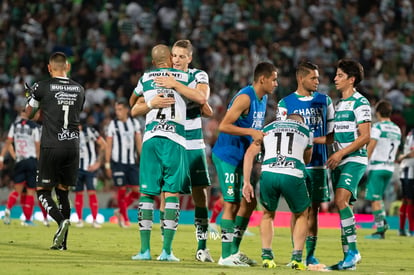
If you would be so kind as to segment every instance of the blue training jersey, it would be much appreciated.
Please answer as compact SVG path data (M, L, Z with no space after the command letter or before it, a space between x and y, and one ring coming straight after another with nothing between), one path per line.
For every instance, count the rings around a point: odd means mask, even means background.
M217 140L212 150L216 157L223 161L235 166L242 167L244 155L252 140L251 136L238 136L220 132ZM241 115L233 124L233 125L244 128L253 128L259 130L263 128L264 121L267 103L267 94L261 100L257 98L257 96L254 90L253 86L247 86L239 91L232 99L228 107L229 110L235 99L240 95L245 94L249 96L250 100L250 104L249 113L246 115Z
M277 119L286 120L286 116L292 113L297 113L303 116L306 124L312 132L314 137L326 136L329 133L333 132L334 108L332 101L329 96L314 91L311 96L300 96L297 92L293 92L279 101L278 108ZM306 167L323 167L327 160L327 146L324 144L314 144L311 162Z

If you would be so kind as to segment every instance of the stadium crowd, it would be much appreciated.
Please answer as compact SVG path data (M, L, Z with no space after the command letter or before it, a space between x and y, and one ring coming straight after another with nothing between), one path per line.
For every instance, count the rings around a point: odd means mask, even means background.
M90 1L48 0L27 2L22 0L2 0L0 4L0 133L3 141L17 113L18 106L25 102L24 83L31 84L45 78L47 59L51 52L62 51L69 57L72 67L70 77L84 86L86 90L86 102L82 117L93 115L94 125L102 135L114 115L114 103L116 98L129 98L141 75L151 67L150 48L161 42L171 46L177 39L190 39L195 47L192 66L205 70L209 74L211 91L210 104L215 111L214 117L205 121L204 127L208 156L216 138L218 124L226 109L227 104L237 90L250 83L255 65L261 61L269 61L278 68L279 84L273 99L269 101L269 119L274 119L277 100L295 90L295 65L304 58L318 64L320 71L320 82L318 91L329 95L335 103L339 95L333 84L337 60L345 57L357 60L363 65L366 74L361 89L373 103L379 99L386 98L391 101L404 136L407 130L414 127L414 27L413 4L408 0L383 0L369 1L347 0L338 1L332 0L173 0L110 1L100 0ZM9 186L8 173L7 169L2 174L1 187ZM108 179L102 176L106 182L101 187L106 190L111 187Z

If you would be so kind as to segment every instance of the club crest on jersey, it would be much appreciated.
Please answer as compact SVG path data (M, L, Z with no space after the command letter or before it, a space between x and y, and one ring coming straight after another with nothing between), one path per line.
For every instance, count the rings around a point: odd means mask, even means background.
M272 168L295 168L295 162L293 161L288 161L286 160L286 156L280 155L277 156L277 161L269 164L269 167Z
M234 196L234 191L232 186L228 186L227 193L229 196Z
M155 126L154 127L151 131L152 132L158 131L169 132L175 133L176 132L175 125L172 125L161 122L161 123Z

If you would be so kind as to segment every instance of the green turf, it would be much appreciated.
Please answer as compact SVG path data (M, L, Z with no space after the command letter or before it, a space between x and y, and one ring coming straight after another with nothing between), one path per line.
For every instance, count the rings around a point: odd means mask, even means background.
M276 269L264 269L260 266L245 268L222 267L214 263L199 263L194 258L196 245L194 227L187 225L179 226L173 246L174 254L182 261L178 263L159 262L155 260L161 250L161 243L159 225L155 223L152 238L152 261L134 261L129 258L139 250L139 234L137 224L133 223L131 228L122 229L115 225L107 223L100 229L94 229L87 225L83 228L70 227L68 251L53 251L48 249L52 242L52 238L57 228L55 223L49 228L45 227L39 223L34 227L22 227L18 220L12 220L12 225L5 225L0 221L0 274L148 274L174 274L186 275L195 274L199 275L208 274L296 274L301 271L290 270L285 264L290 260L291 245L289 229L285 228L275 228L275 235L273 248L278 266ZM358 233L358 245L363 258L362 263L357 266L357 271L339 271L340 273L349 272L353 274L414 274L414 238L408 237L398 237L395 231L388 231L385 240L366 240L362 237L372 231L361 229ZM338 229L321 229L316 253L321 262L328 265L336 263L342 256ZM260 263L261 248L258 228L249 228L257 235L252 237L244 237L241 250ZM208 245L215 260L219 258L221 247L220 240L209 239Z

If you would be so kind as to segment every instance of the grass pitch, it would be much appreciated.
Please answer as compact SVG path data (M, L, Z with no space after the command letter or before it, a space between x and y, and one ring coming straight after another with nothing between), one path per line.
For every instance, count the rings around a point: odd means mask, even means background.
M0 274L150 274L179 274L192 275L217 274L221 275L230 274L296 274L303 271L292 270L285 266L289 261L291 250L290 232L288 228L275 228L275 236L273 246L275 260L278 265L277 269L265 269L261 267L261 245L258 228L249 228L256 236L245 237L242 243L241 250L258 262L258 266L246 268L221 267L216 263L200 263L194 259L196 244L194 227L189 225L179 225L173 246L174 254L182 261L178 263L160 262L155 260L161 251L161 242L159 224L154 224L151 243L152 247L151 252L153 260L149 261L131 261L131 256L137 253L140 247L138 225L133 223L131 228L123 229L113 224L105 223L101 229L95 229L86 224L84 228L77 228L72 225L69 230L68 251L57 251L49 250L57 225L53 222L50 228L45 227L39 223L34 227L22 227L19 220L12 220L12 225L5 225L0 221ZM355 274L414 274L414 237L398 237L396 231L391 230L387 232L385 240L365 240L363 236L372 233L372 230L360 229L358 233L358 247L362 256L362 261L357 267L357 271L333 271L332 274L348 272ZM332 265L342 258L339 233L339 229L321 229L316 254L322 263ZM218 261L221 249L221 243L217 235L209 235L208 246L214 259ZM316 271L305 271L308 273Z

